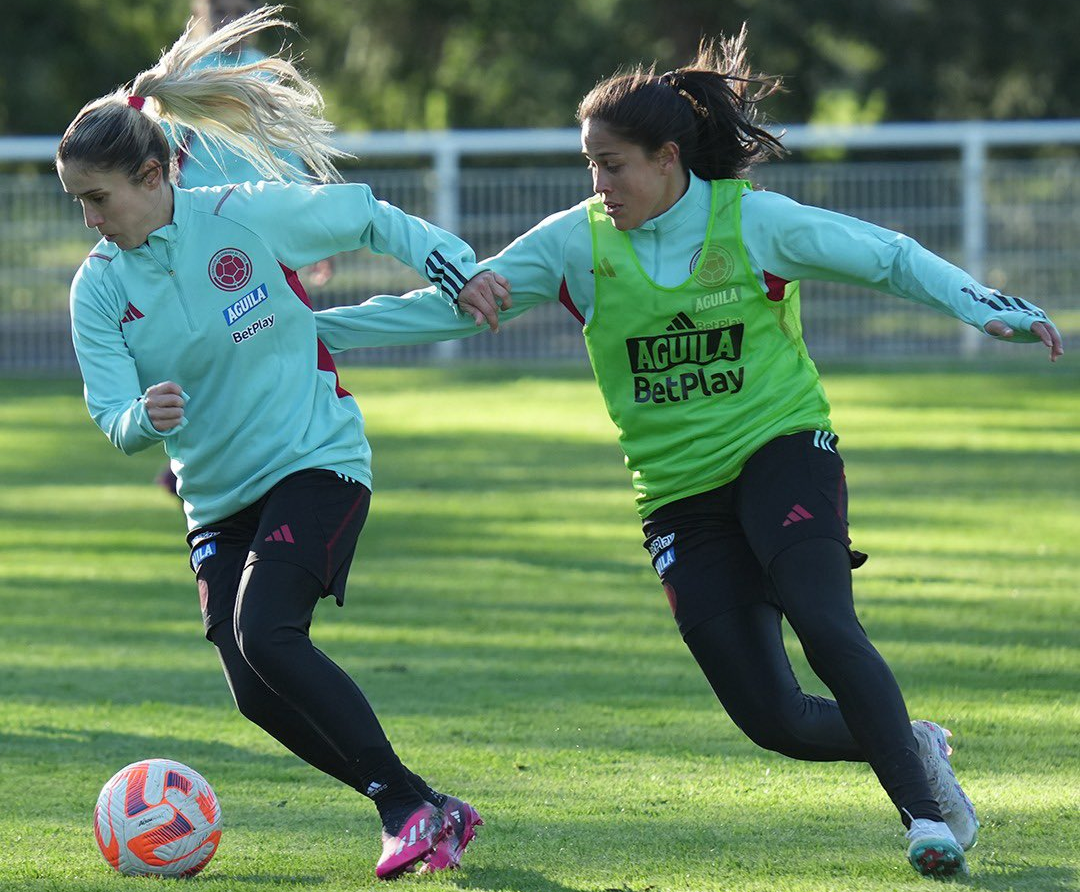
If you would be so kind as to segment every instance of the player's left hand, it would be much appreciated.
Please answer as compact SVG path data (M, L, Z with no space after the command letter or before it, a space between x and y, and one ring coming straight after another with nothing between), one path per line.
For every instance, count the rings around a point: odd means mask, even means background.
M1063 342L1060 334L1055 326L1049 322L1034 322L1031 327L1031 333L1037 336L1042 343L1049 349L1049 358L1052 363L1063 354ZM1008 340L1014 337L1015 330L1000 320L992 320L986 324L985 331L992 336Z
M472 316L477 326L488 325L491 330L497 332L499 327L498 314L499 309L509 309L512 304L509 281L502 276L489 270L484 270L469 280L458 295L458 305L461 311Z
M305 272L309 282L316 287L321 287L328 283L333 275L334 269L332 257L317 261L306 268Z

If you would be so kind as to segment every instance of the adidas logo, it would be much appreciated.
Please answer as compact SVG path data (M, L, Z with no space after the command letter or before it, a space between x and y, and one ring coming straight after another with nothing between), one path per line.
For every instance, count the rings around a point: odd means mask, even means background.
M799 504L795 504L787 514L787 518L781 526L786 527L805 520L813 519L813 515Z
M674 332L679 331L697 331L696 326L691 318L684 313L680 312L673 318L665 330Z
M825 431L815 430L814 442L814 446L826 451L837 453L835 446L838 437L836 434Z
M410 825L407 837L403 832L401 837L399 837L399 843L394 854L400 854L407 846L410 847L416 845L419 830L419 838L426 838L426 819L421 818L418 824Z
M603 256L593 271L594 275L610 278L617 278L616 273L614 268L609 259Z
M121 326L127 323L144 318L144 314L137 309L131 302L128 302L126 311L120 321Z
M265 538L264 541L271 541L284 542L294 544L295 541L291 533L290 527L286 524L280 527Z

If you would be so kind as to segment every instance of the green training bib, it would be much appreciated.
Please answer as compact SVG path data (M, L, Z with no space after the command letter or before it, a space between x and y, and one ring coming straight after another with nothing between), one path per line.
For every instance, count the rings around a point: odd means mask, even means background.
M685 283L671 288L658 285L644 273L627 234L616 229L598 196L587 204L593 248L595 302L592 317L583 330L590 359L609 414L616 425L637 494L638 509L643 518L662 505L721 486L737 477L748 457L770 440L782 435L813 429L831 430L828 405L816 369L806 352L799 315L799 282L790 282L768 295L759 285L742 242L740 208L746 181L712 180L711 219L702 248Z

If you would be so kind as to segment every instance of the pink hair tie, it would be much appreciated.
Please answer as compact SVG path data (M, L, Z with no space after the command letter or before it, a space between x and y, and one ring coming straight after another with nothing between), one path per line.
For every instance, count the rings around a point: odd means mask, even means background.
M146 100L145 97L134 95L132 95L127 98L128 105L140 111L142 110Z

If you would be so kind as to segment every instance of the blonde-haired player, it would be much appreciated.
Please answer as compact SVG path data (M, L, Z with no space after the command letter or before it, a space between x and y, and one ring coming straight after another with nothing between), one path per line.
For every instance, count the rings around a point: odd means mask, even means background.
M477 268L472 250L458 238L375 198L365 184L335 184L334 151L318 90L281 54L230 67L199 64L268 28L287 25L273 6L253 12L199 38L190 27L154 67L137 75L131 85L85 105L66 130L56 156L63 188L82 206L86 224L103 236L73 280L71 292L73 339L92 417L118 448L129 454L163 442L178 478L207 637L216 645L239 710L303 759L374 800L384 825L383 851L375 873L385 880L408 870L454 867L480 818L468 803L436 792L400 762L359 686L312 643L307 632L315 607L327 594L343 601L346 577L371 496L370 452L358 403L340 386L332 360L317 336L312 311L294 270L343 251L365 248L395 256L435 283L448 303L467 296L506 299L505 280ZM174 186L171 148L160 123L193 131L208 142L244 155L267 181L188 190ZM280 182L306 172L321 184L313 187Z

